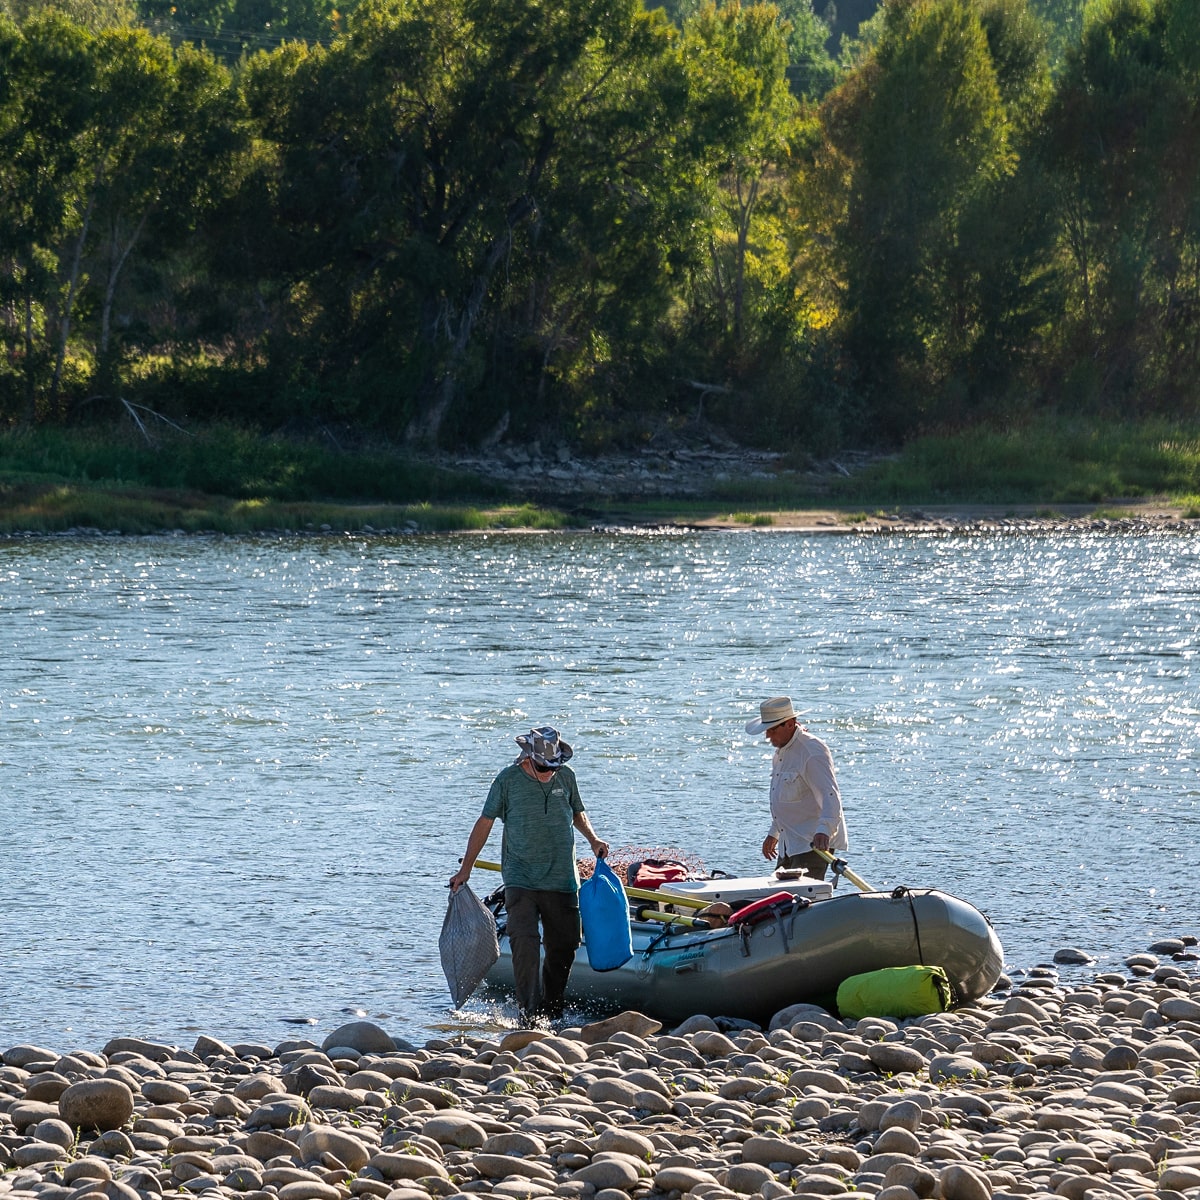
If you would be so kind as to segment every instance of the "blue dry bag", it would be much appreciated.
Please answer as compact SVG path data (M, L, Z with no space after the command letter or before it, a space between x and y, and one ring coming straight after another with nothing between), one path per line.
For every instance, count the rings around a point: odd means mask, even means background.
M620 967L632 957L632 934L627 900L619 879L603 859L597 859L593 875L580 886L579 905L585 945L590 967L597 972L609 971Z

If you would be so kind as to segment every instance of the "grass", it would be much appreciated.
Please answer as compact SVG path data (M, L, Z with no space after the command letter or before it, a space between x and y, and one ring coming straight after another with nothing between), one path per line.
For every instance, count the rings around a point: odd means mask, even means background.
M193 493L106 487L102 485L36 484L0 485L0 533L65 531L75 529L136 534L171 531L235 534L295 531L358 532L422 532L477 531L523 528L549 530L565 527L567 520L563 513L528 504L481 507L467 504L347 505L330 502L303 502L262 499L238 500Z
M880 462L850 477L836 480L830 498L846 503L875 504L989 503L1054 504L1100 503L1115 498L1196 496L1200 489L1200 422L1174 422L1158 419L1135 422L1086 421L1044 416L1027 425L1003 430L981 428L915 440L897 457Z
M123 431L43 429L0 433L0 533L89 529L135 534L169 530L241 534L280 530L380 531L393 530L426 532L514 528L556 529L567 523L562 512L510 499L502 487L473 475L442 470L383 447L349 450L312 441L264 436L231 426L214 426L190 436L177 432L151 443Z
M722 520L749 527L774 526L782 512L819 508L838 510L840 523L854 524L902 506L991 504L1030 506L1050 520L1061 515L1062 504L1096 505L1095 515L1114 519L1131 513L1124 500L1163 497L1192 519L1200 520L1200 422L1088 422L1045 416L1018 428L972 430L923 438L847 477L816 479L802 473L715 482L707 498L617 500L575 516L554 505L510 494L498 483L422 463L383 443L361 439L357 446L270 436L230 426L211 426L192 435L170 430L151 444L138 434L117 428L0 430L0 533L94 529L127 533L215 531L228 534L309 530L337 532L487 530L513 528L556 529L599 521L681 525Z

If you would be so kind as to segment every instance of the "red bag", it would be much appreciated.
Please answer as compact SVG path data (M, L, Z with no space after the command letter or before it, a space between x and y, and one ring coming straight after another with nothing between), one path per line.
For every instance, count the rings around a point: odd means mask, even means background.
M681 863L664 860L650 859L628 865L626 874L628 886L649 890L655 890L665 883L680 882L686 880L689 874L688 869Z
M730 915L727 922L729 926L743 924L752 925L767 919L781 911L789 911L797 907L807 907L807 904L798 905L796 896L786 891L781 891L747 904Z

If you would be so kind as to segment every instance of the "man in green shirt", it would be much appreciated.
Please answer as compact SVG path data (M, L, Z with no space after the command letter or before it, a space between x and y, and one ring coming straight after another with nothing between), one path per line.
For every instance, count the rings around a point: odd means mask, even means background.
M574 772L565 765L574 753L555 728L545 726L516 737L521 752L516 761L501 771L493 782L482 812L471 831L460 869L449 881L452 891L466 883L497 818L504 824L501 861L507 923L519 1016L523 1024L540 1015L555 1021L562 1016L566 984L581 940L574 830L583 834L598 859L607 856L609 846L595 834L580 797Z

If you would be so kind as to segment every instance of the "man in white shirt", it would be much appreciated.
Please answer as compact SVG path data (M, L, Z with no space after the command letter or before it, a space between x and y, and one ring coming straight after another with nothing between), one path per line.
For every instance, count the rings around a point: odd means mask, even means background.
M760 704L760 718L746 724L747 734L763 733L775 749L770 786L771 827L761 846L766 859L777 859L778 867L803 869L815 878L825 878L827 863L815 850L836 851L847 849L848 841L841 799L829 746L800 726L790 697L776 697Z

